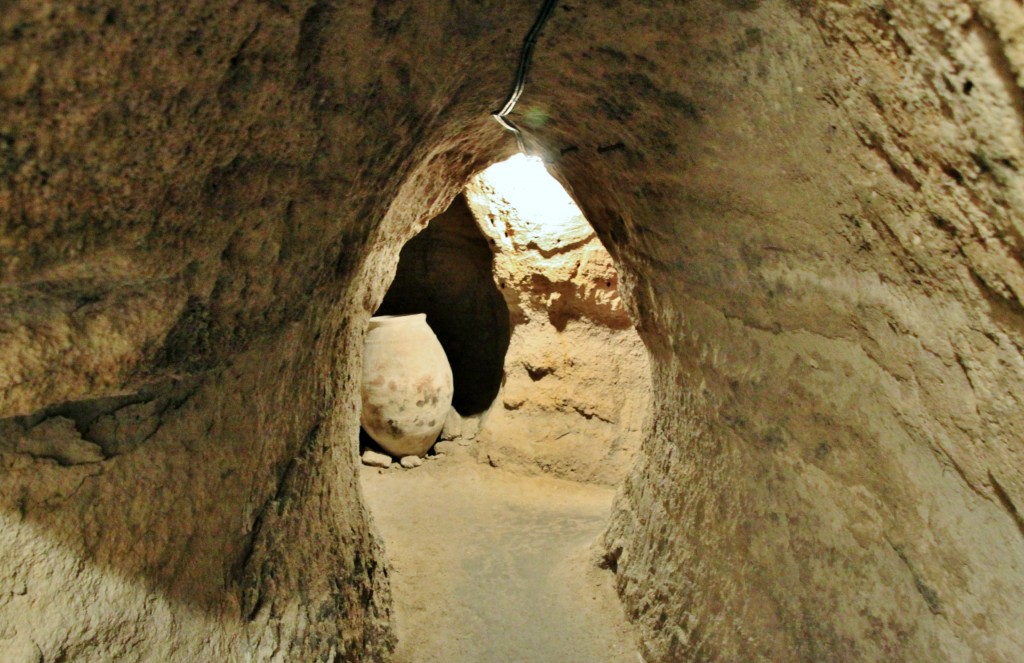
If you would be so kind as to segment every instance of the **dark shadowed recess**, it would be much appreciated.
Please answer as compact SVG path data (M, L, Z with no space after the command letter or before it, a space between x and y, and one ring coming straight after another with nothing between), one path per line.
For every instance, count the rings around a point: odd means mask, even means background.
M498 393L503 377L504 358L509 345L511 330L508 307L493 280L493 257L487 241L478 229L464 198L459 195L446 211L432 220L427 228L407 243L402 249L396 275L377 313L383 315L426 313L428 323L437 336L447 355L454 377L453 407L463 416L480 413L488 408Z

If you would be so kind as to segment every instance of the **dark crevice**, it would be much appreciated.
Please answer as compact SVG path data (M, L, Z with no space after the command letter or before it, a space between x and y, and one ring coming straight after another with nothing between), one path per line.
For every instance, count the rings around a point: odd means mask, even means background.
M0 430L7 429L11 434L5 444L17 444L14 438L32 436L33 430L54 419L64 419L70 422L79 439L56 438L50 433L52 452L19 449L16 445L14 451L22 451L36 457L54 459L63 465L78 464L71 459L76 445L100 450L103 460L128 453L146 444L159 430L163 423L163 419L168 413L181 407L198 389L201 377L184 379L148 385L133 394L61 403L43 409L31 414L0 420Z
M1009 495L993 474L989 471L988 476L993 487L993 490L1001 506L1010 514L1022 536L1024 536L1024 519L1016 506L1011 499Z
M531 380L538 381L544 377L553 373L554 369L551 367L544 366L540 367L535 367L527 365L525 368Z
M907 568L911 575L916 589L926 604L930 612L937 615L942 613L942 606L937 592L924 581L913 564L904 552L903 547L895 544L886 537L889 544Z

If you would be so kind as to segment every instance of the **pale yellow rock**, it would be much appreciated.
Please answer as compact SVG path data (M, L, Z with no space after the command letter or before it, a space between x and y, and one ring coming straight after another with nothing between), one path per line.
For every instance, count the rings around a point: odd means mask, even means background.
M639 447L651 390L646 353L617 292L619 278L614 262L567 193L546 172L540 163L516 156L481 173L467 187L466 198L480 228L495 248L494 271L512 315L514 326L505 364L505 378L498 401L486 415L478 435L484 455L525 468L537 468L563 477L615 485L624 478Z
M364 465L386 469L390 467L392 463L392 459L389 455L369 450L362 452L361 461Z

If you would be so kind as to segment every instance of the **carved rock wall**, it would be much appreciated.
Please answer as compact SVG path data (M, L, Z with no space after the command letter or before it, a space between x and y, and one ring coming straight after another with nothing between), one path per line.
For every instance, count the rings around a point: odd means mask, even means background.
M621 290L652 356L654 414L635 471L623 487L609 535L607 557L630 613L643 627L648 660L1015 660L1022 648L1024 570L1024 407L1021 125L1024 8L1012 0L693 0L686 2L560 4L542 35L519 114L533 149L544 151L621 268ZM394 270L400 245L447 205L473 173L509 153L511 143L486 116L506 94L520 40L534 18L520 3L328 2L183 3L170 12L147 3L13 2L0 15L0 415L4 416L0 487L0 648L29 660L72 658L370 660L388 657L385 572L354 482L360 334Z
M520 17L509 3L438 10L434 3L255 2L180 4L171 11L144 3L7 3L0 15L0 419L0 651L4 660L386 660L393 643L385 563L362 504L356 479L357 395L363 328L394 272L400 246L447 205L470 175L511 146L482 110L498 104L529 16ZM444 40L454 51L409 47Z
M1024 530L1021 526L1022 352L1020 177L1024 145L1020 124L1020 6L995 2L764 2L691 2L672 13L659 6L582 10L555 22L537 62L534 91L544 88L534 115L551 118L535 135L618 260L652 360L656 408L637 471L626 481L607 540L625 604L643 627L652 660L1013 660L1021 649L1019 593L1024 586Z

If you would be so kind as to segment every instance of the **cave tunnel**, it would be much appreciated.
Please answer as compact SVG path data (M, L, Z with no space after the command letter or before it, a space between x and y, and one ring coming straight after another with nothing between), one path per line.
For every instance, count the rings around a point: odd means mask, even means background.
M517 520L533 533L546 531L538 515L607 498L606 518L579 510L556 531L597 524L593 553L557 587L608 583L646 663L697 661L1018 661L1024 648L1024 403L1024 132L1021 113L1024 7L1008 0L710 0L555 4L538 38L526 89L511 116L517 136L495 122L539 7L510 1L190 2L163 13L127 0L54 3L13 0L0 20L0 660L392 661L404 627L396 617L393 553L420 551L437 568L459 536L480 536L465 549L523 553L542 571L562 572L546 545L572 536L484 538ZM509 357L518 358L487 412L457 420L435 457L412 471L363 468L356 453L364 331L416 233L455 204L476 175L520 149L516 136L570 191L618 268L617 289L643 343L637 365L649 368L649 417L625 428L640 439L633 461L617 443L586 446L596 432L620 424L601 405L554 390L569 364L514 337L523 311L488 294L495 316L510 316ZM432 531L437 548L392 545L368 513L364 478L384 496L397 480L425 481L461 454L475 474L445 483L409 524ZM585 314L556 279L535 279L530 286L576 346ZM571 484L550 493L508 492L522 510L484 509L472 491L503 491L507 473ZM494 621L497 592L478 614L491 633L531 634L521 621ZM551 622L579 611L553 603L511 610ZM533 395L579 426L539 425ZM450 531L438 512L480 516L480 525ZM460 626L444 601L429 601L436 624ZM586 310L622 320L597 289ZM617 393L630 392L581 370L582 382ZM595 335L594 346L619 349L617 337ZM545 445L509 444L505 429Z
M499 660L511 655L559 660L579 659L634 662L637 649L614 596L608 564L565 565L586 552L607 526L614 487L620 486L639 449L651 391L647 354L618 290L619 274L612 258L568 192L548 173L542 160L519 153L472 176L448 208L401 248L394 277L368 330L365 381L372 387L361 403L371 419L363 421L361 486L390 560L399 660ZM452 365L454 402L435 445L419 455L394 434L433 407L417 394L398 399L383 383L428 383L441 366L422 373L418 365L433 366L431 343L417 332L397 336L391 353L380 350L384 337L376 325L413 324L384 316L424 314ZM584 579L593 585L585 597L564 589ZM381 411L393 413L392 427L381 426ZM381 354L404 357L394 362L380 360ZM550 569L573 569L568 578ZM444 609L442 624L430 612ZM497 628L513 619L518 628ZM445 559L444 570L435 568L437 558Z
M520 154L499 162L472 177L450 206L401 248L395 275L375 316L425 314L448 359L454 377L453 411L441 435L442 441L470 438L491 461L524 467L535 466L553 474L617 486L631 464L639 445L651 390L646 352L618 290L620 279L615 263L569 193L549 174L541 160ZM392 407L396 426L412 417L414 397L405 410ZM418 381L402 367L412 364L397 362L392 369L396 381ZM374 412L394 401L390 392L381 392L382 403L363 403ZM369 436L392 434L383 428Z

